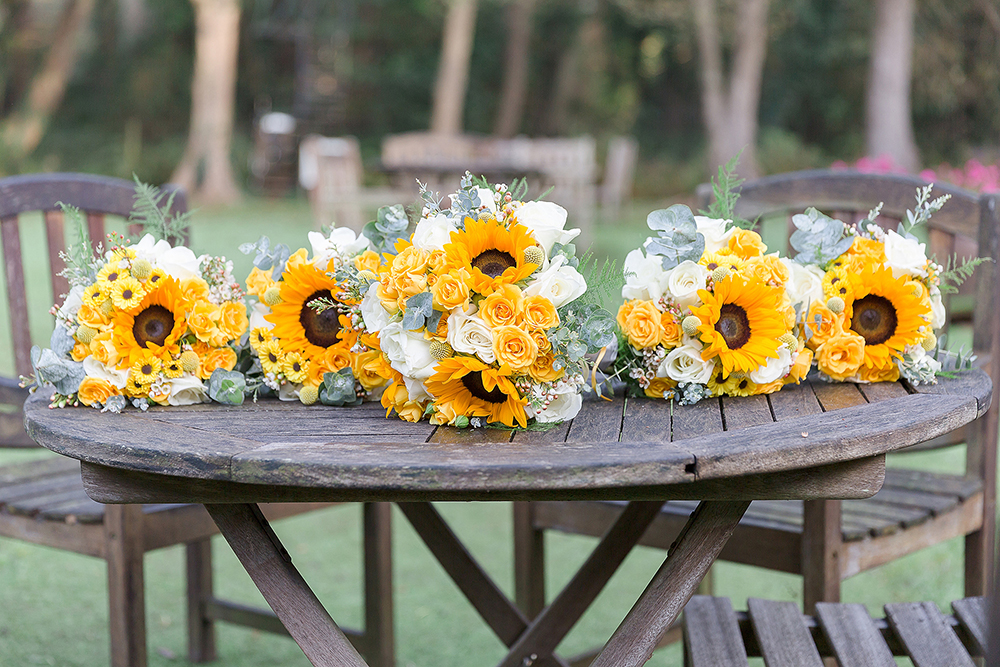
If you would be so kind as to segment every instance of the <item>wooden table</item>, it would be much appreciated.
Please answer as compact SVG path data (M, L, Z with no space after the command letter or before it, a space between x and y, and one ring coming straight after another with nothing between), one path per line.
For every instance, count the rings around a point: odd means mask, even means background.
M867 498L879 490L885 473L885 453L941 435L985 414L992 395L988 376L974 370L914 391L901 384L833 385L816 382L790 387L768 397L714 399L683 407L648 399L588 401L575 421L542 433L455 429L386 419L378 404L339 409L266 401L237 408L203 405L110 415L86 408L48 410L43 395L27 401L25 422L32 439L57 452L81 460L84 485L95 500L106 503L203 502L261 592L314 665L365 665L295 569L255 503L286 501L395 501L440 562L510 652L500 667L566 664L553 651L611 577L667 499L702 500L658 572L595 662L598 667L642 665L680 612L753 499ZM526 618L477 565L429 502L439 500L542 500L613 499L631 501L566 588L533 621ZM838 404L854 404L860 391L867 403L839 409Z

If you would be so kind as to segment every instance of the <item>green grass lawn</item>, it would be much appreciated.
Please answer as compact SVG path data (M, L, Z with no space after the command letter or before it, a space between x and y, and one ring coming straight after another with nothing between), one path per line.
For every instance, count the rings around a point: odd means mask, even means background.
M103 561L0 538L0 659L0 665L107 666L108 662L106 575ZM394 515L394 549L398 664L402 667L464 667L497 663L503 654L500 644L457 590L398 511ZM362 617L360 508L356 505L345 505L280 522L274 526L300 570L339 623L356 627ZM232 209L198 211L193 232L194 251L229 255L239 277L247 274L251 263L234 248L263 234L294 248L304 245L312 223L305 201L248 199ZM875 614L886 601L933 600L946 609L949 601L962 595L962 542L953 540L851 579L844 584L843 599L865 603ZM152 666L185 665L183 550L173 547L147 555L145 562L148 641ZM607 640L663 560L663 552L638 547L559 649L569 655ZM446 503L439 508L507 594L512 595L511 509L508 503ZM299 649L290 639L220 624L218 664L244 666L309 665ZM731 597L740 609L750 596L802 601L800 578L722 562L715 570L716 593ZM597 254L620 260L645 237L644 214L663 203L639 201L615 219L597 225L591 239ZM589 538L552 534L547 535L547 572L551 597L571 577L596 542ZM216 586L219 595L248 602L262 602L259 594L223 540L215 538ZM43 262L27 266L33 340L44 345L51 329L47 265ZM960 472L964 452L960 449L895 457L890 464ZM29 256L44 257L40 219L22 222L23 243ZM11 373L8 316L5 302L0 307L0 373ZM658 652L649 664L659 667L682 664L678 645ZM0 451L0 464L50 454L36 451ZM780 227L765 228L765 239L773 244L783 231Z

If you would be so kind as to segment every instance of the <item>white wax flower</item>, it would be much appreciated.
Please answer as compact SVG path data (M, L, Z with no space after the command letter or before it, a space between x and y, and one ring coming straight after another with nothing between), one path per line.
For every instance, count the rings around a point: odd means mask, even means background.
M452 232L457 231L455 224L446 215L438 214L428 218L421 219L416 225L411 241L414 247L430 252L443 249L444 245L450 242Z
M665 293L668 274L662 269L662 263L659 257L654 255L648 256L640 249L634 249L628 253L624 262L625 284L622 289L622 299L658 300Z
M87 376L103 380L115 387L120 389L126 386L129 369L125 369L119 370L113 367L107 366L99 361L91 354L83 360L83 367Z
M185 374L178 378L166 380L170 388L170 393L167 400L168 404L174 406L179 406L211 402L207 390L203 382L193 375Z
M692 306L701 302L697 292L707 288L708 271L705 267L690 260L686 260L667 272L666 288L667 293L681 306Z
M889 229L886 233L884 245L886 258L885 264L892 270L893 277L897 279L903 276L915 276L924 277L928 275L926 266L927 260L925 249L925 244L902 236Z
M160 268L168 275L180 281L190 278L201 278L200 265L200 259L188 248L183 246L173 247L165 240L155 241L151 234L145 234L137 244L127 247L135 251L137 259L144 259L150 262L154 268ZM111 258L114 254L110 253L107 257Z
M514 217L517 222L531 230L535 239L542 247L547 258L556 242L565 245L569 243L579 235L581 230L577 229L566 230L567 212L564 208L552 202L538 201L531 201L525 203L514 211Z
M565 265L565 257L560 255L552 260L548 268L535 274L531 282L524 291L525 296L541 295L549 299L556 308L561 307L584 294L587 288L586 280L575 268Z
M734 229L726 230L726 225L732 221L709 218L705 216L695 216L695 222L698 230L705 238L705 252L716 252L728 246L729 238L734 234Z
M787 268L790 277L785 286L788 296L793 307L801 303L805 307L810 307L815 303L826 303L823 293L822 282L825 273L814 265L805 266L783 257L780 262Z
M578 414L582 406L582 397L576 387L569 383L561 382L552 387L556 397L550 401L549 405L538 411L532 411L529 407L528 412L529 417L534 416L537 422L542 423L560 422L572 419Z
M382 305L377 293L379 282L371 284L366 293L361 303L361 313L367 330L372 333L378 333L393 320L393 315L386 310Z
M447 341L455 351L478 356L484 363L493 363L495 359L492 342L492 331L481 318L475 315L473 310L466 312L459 308L455 308L449 316Z
M714 370L714 360L706 361L702 359L700 347L681 345L670 352L661 364L657 373L657 377L667 377L678 382L705 384L711 377Z
M765 364L749 373L750 380L757 384L767 384L784 377L790 370L792 363L792 358L791 353L787 346L782 345L777 349L778 358L768 358Z
M420 332L408 331L403 328L401 322L393 322L383 327L380 333L381 348L389 359L391 367L405 376L421 380L425 380L433 374L436 361L430 354L430 344Z

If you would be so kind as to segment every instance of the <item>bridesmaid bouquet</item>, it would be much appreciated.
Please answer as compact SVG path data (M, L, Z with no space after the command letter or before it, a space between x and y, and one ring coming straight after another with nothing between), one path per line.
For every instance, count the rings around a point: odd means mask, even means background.
M366 228L366 235L387 252L377 280L366 292L361 307L365 329L376 336L392 379L382 395L382 405L409 422L427 417L432 423L463 427L493 424L523 428L532 423L557 423L574 417L579 410L589 368L584 355L597 352L613 340L611 315L587 299L588 285L572 242L581 230L565 228L568 212L554 203L522 200L526 187L476 183L468 173L446 210L434 193L421 192L425 204L411 236L402 235L402 210L380 212L380 220Z
M648 238L643 247L630 252L625 261L624 303L618 309L619 347L614 369L634 394L691 404L710 396L744 396L772 393L788 382L799 382L808 371L811 354L795 336L796 312L786 289L793 273L789 262L768 250L757 233L726 220L694 215L687 206L677 205L650 213L646 224L658 235Z

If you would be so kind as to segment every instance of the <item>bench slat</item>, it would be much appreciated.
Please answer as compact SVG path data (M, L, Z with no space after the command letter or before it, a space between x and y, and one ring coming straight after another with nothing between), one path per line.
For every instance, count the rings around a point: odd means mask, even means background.
M930 601L921 603L895 603L884 605L885 612L891 626L905 647L915 667L974 667L972 660L954 631L936 605Z
M809 631L797 606L791 602L766 600L750 597L748 604L752 626L767 667L823 667L823 663Z
M895 667L896 663L889 649L864 605L858 604L816 603L816 613L821 626L838 660L841 667Z
M70 458L59 456L52 456L41 459L6 465L0 468L0 488L10 484L29 481L57 475L67 474L74 471L79 475L79 462Z
M979 655L986 655L986 647L988 632L988 605L985 597L972 597L954 601L952 607L956 616L974 644L975 651Z
M696 595L691 598L684 610L684 641L690 667L747 667L749 663L746 650L739 627L736 615L728 598L718 598Z

